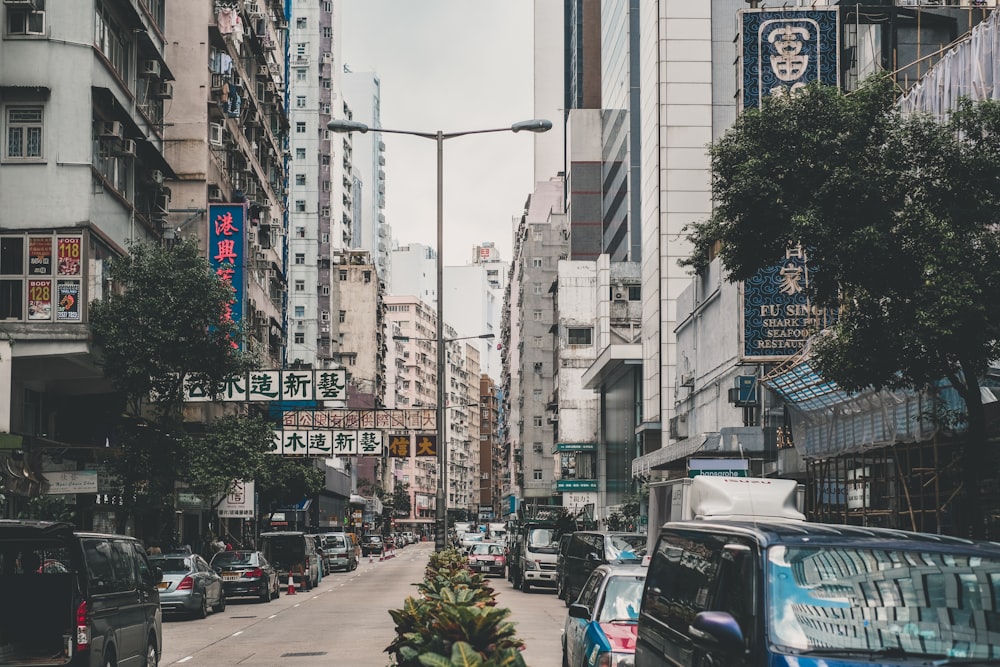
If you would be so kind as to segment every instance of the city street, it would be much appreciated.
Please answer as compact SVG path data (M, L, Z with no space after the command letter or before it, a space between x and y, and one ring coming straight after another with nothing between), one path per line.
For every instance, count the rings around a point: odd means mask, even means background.
M400 608L405 597L416 594L415 584L421 580L433 543L423 542L398 551L395 557L382 562L363 559L358 569L349 573L337 572L325 577L318 588L291 596L285 594L268 604L242 599L230 600L226 610L202 620L171 617L163 623L164 647L160 665L200 665L283 666L343 665L353 667L387 667L391 658L383 650L394 639L394 626L387 609ZM533 667L558 667L561 658L560 639L566 610L552 591L525 593L513 590L507 579L494 578L489 581L498 594L498 605L512 609L511 620L518 624L518 636L526 642L525 661Z

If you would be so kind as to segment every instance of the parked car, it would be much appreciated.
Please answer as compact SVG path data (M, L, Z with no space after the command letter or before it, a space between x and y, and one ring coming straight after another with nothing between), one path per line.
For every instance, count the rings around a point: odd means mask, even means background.
M500 543L480 542L472 545L468 555L468 566L471 571L489 575L504 577L506 572L505 547Z
M558 543L558 552L556 564L557 592L557 597L564 600L566 599L565 590L565 579L563 575L563 570L565 566L565 557L570 541L572 534L568 532L560 535Z
M245 597L256 597L262 602L269 602L280 595L280 585L276 569L270 564L260 551L226 551L215 553L209 565L222 577L226 598Z
M635 665L639 667L714 665L795 665L799 667L894 667L906 665L995 665L1000 654L1000 637L992 630L1000 625L995 587L985 582L1000 581L1000 545L945 536L840 524L824 524L762 516L753 520L710 518L663 524L648 569L640 610Z
M149 556L149 561L163 571L162 581L158 584L160 591L160 604L164 613L182 613L192 615L198 618L206 618L210 606L213 612L223 612L226 606L226 597L222 577L210 567L199 554L173 553Z
M640 564L646 553L647 536L643 534L608 531L576 531L571 534L560 571L561 581L557 587L563 594L563 598L567 606L577 598L591 572L599 565L607 563L627 564L631 563Z
M464 532L460 538L460 548L467 552L473 544L483 542L484 538L483 533L477 532Z
M587 667L599 665L632 665L638 630L637 621L647 567L639 565L605 565L597 566L586 581L576 602L570 605L562 639L563 667Z
M352 571L358 567L360 551L355 544L351 533L329 533L325 535L323 551L325 559L330 570L339 569L346 571Z
M290 577L297 587L308 590L318 585L322 575L320 556L313 537L298 531L277 531L260 533L260 550L277 571L280 585L285 588Z
M382 555L385 549L385 545L381 536L377 535L366 535L361 537L361 550L362 556L375 555Z
M18 520L0 520L0 663L6 666L54 667L67 665L96 667L114 663L156 665L162 650L161 612L158 585L161 573L148 559L141 542L132 537L77 531L68 523Z

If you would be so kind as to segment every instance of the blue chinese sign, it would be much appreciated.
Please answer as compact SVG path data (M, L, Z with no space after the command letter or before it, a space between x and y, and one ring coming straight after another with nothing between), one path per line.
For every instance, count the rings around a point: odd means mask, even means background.
M839 85L838 53L839 49L838 12L836 7L827 9L747 10L741 11L742 33L742 108L758 107L765 96L787 94L816 81L826 85Z
M225 316L226 319L238 324L242 322L244 298L246 289L245 267L246 263L246 204L209 204L208 257L211 268L223 281L229 283L233 289L233 299L230 303Z
M831 325L836 319L836 309L822 308L810 304L808 287L809 283L809 271L805 250L799 245L788 250L784 261L759 271L743 284L743 356L745 360L764 361L781 360L800 351L806 339L814 333Z

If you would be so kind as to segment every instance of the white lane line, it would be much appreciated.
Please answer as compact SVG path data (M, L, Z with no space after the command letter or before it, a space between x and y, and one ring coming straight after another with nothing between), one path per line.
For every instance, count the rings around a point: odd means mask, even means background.
M297 607L301 606L301 603L296 603L298 604L293 605L293 607Z
M240 635L244 632L242 631L238 631L234 633L230 636L235 637Z
M193 656L188 656L184 658L178 661L177 660L178 664L186 662L192 659Z
M271 619L276 618L277 614L274 614L268 617L266 618Z

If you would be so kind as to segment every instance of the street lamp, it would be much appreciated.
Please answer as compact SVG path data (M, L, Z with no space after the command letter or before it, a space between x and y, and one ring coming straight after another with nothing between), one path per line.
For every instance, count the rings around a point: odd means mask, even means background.
M341 133L359 132L366 133L370 131L386 133L403 134L435 140L437 148L437 327L436 335L437 359L437 459L439 471L437 489L435 548L439 551L445 549L447 536L447 519L445 473L446 464L445 447L445 371L443 301L443 255L443 144L445 140L467 135L500 132L510 132L517 133L523 131L538 133L546 132L552 128L552 122L544 119L533 119L514 123L508 127L450 132L427 132L379 128L370 128L367 124L356 121L335 119L328 122L327 127L330 131Z

